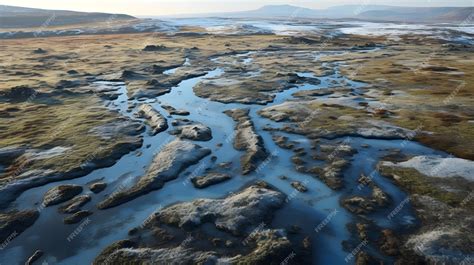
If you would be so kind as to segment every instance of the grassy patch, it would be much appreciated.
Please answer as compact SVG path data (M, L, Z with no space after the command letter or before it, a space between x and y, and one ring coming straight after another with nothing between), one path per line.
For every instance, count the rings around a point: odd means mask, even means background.
M406 168L383 166L379 166L379 170L382 175L392 178L403 188L411 194L426 195L454 207L468 207L474 210L474 205L472 202L464 203L466 198L467 198L474 187L474 185L466 180L455 178L434 178L425 176L414 169Z

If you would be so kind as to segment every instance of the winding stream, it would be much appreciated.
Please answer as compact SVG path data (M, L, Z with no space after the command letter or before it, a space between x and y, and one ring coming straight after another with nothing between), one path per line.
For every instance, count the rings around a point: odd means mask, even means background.
M188 201L198 198L219 198L236 191L248 183L257 180L264 180L287 194L289 198L283 209L278 211L272 225L278 227L301 226L303 234L312 236L314 262L318 264L346 264L345 257L349 254L342 249L341 243L351 237L345 226L355 217L339 205L340 196L361 192L357 190L357 179L361 173L369 175L373 172L379 159L393 148L401 148L403 140L377 140L351 137L343 139L324 140L328 143L336 143L346 139L359 152L351 159L351 165L345 173L346 188L338 192L333 191L322 182L308 175L297 172L291 162L292 151L279 148L273 141L270 132L264 130L265 126L281 127L278 123L260 117L257 113L262 108L281 103L292 98L293 92L329 87L333 79L355 89L365 85L340 75L336 65L329 65L336 70L334 74L320 78L321 84L316 86L307 84L286 90L277 94L273 102L265 106L257 105L225 104L198 97L193 93L193 87L202 80L224 74L223 68L218 68L201 77L184 80L169 93L154 99L144 101L128 100L126 84L118 82L98 82L94 85L115 87L121 95L108 106L126 116L134 117L134 110L127 112L129 104L148 102L163 114L167 113L160 105L164 104L189 111L190 115L183 118L204 123L212 129L213 139L208 142L198 142L199 145L210 148L217 158L217 162L211 162L210 156L183 172L178 179L167 183L161 190L149 193L123 205L105 210L97 210L95 206L107 196L124 186L130 186L143 174L157 152L167 143L176 138L165 132L150 137L149 128L143 133L144 141L142 148L124 156L112 167L95 170L85 177L47 185L26 191L15 202L17 207L21 209L39 205L45 192L49 189L60 184L76 184L86 186L93 181L101 179L108 183L107 189L100 194L92 194L92 201L82 208L95 212L89 218L90 222L73 225L63 225L63 216L57 213L58 206L49 207L41 210L40 216L36 223L12 241L8 248L0 252L0 260L6 264L20 264L37 249L45 251L45 260L50 264L90 264L101 250L115 241L126 238L129 229L139 226L152 213L161 207L182 201ZM251 118L258 134L262 136L266 147L271 156L259 170L247 176L240 175L239 159L241 154L232 147L235 122L222 111L235 108L249 108ZM370 215L378 225L395 229L405 229L417 224L410 207L405 207L392 221L386 218L389 212L406 198L406 194L386 179L375 173L374 181L393 198L393 203L389 208ZM229 181L200 190L194 188L189 181L189 176L203 173L208 165L233 161L232 168L233 178ZM406 141L403 145L403 152L410 155L443 154L414 142ZM296 192L287 180L279 179L283 175L303 183L310 189L307 193ZM299 143L303 147L309 150L310 146L309 140L303 136L280 133ZM329 224L317 233L314 229L328 216L332 216ZM237 58L247 64L252 62L252 52ZM71 241L67 238L81 226L81 230ZM170 69L165 74L173 74L177 69ZM312 76L306 73L298 73L304 76ZM179 115L168 119L169 123ZM371 147L361 148L367 144Z

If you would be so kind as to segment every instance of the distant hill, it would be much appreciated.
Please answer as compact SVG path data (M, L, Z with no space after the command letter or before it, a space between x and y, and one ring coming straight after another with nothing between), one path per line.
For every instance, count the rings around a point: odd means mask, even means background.
M60 26L78 24L100 22L137 19L135 17L123 14L95 13L81 12L58 10L50 10L30 8L0 5L0 28L22 28L48 26Z
M381 5L347 5L331 7L326 9L312 9L289 5L267 5L255 10L239 12L216 13L208 14L197 14L192 16L204 17L205 16L216 16L234 18L306 18L329 19L341 19L346 18L377 21L414 22L436 23L441 22L454 22L471 21L474 13L474 7L400 7Z
M394 7L383 10L372 10L363 12L356 16L358 18L370 20L386 20L393 21L416 22L425 22L434 23L472 21L474 14L474 7L417 7L413 8L405 7Z

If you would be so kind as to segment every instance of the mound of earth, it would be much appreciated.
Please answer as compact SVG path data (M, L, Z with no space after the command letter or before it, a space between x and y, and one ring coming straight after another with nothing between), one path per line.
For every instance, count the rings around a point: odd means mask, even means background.
M165 145L154 158L149 167L145 175L140 178L137 183L130 188L113 193L98 205L98 209L104 209L116 206L122 204L142 195L162 188L166 182L170 181L177 178L181 172L190 166L197 163L203 158L210 154L211 150L187 141L177 139Z
M54 205L59 204L63 202L65 202L73 198L77 195L81 193L84 189L80 186L76 185L61 185L56 187L55 187L47 191L45 195L44 194L43 204L45 207Z
M233 109L233 110L224 111L228 116L232 117L233 120L237 122L235 129L236 132L234 140L234 148L241 151L245 151L245 154L241 158L241 164L243 175L248 174L257 169L259 163L265 160L268 155L264 145L262 137L255 132L254 126L249 116L249 109Z
M198 199L191 202L179 203L156 212L144 221L144 225L130 231L131 236L129 240L120 241L106 248L95 260L93 264L102 264L106 261L119 264L132 263L169 264L177 261L181 264L279 264L287 257L293 254L292 264L304 264L309 261L309 254L298 244L291 241L284 230L268 228L261 225L271 221L274 212L284 205L285 195L262 182L251 186L237 193L222 199Z
M19 211L13 211L0 213L0 242L4 243L5 242L13 240L16 236L24 231L29 227L35 223L39 216L39 212L35 210Z
M197 141L208 141L212 139L212 132L210 128L205 125L201 123L187 120L175 120L173 124L176 128L172 131L170 133L174 135L178 135L180 138L185 139Z
M139 106L137 114L136 113L137 117L144 118L150 126L152 129L152 134L155 135L160 132L164 131L168 128L168 124L166 118L150 105L148 104L144 104Z

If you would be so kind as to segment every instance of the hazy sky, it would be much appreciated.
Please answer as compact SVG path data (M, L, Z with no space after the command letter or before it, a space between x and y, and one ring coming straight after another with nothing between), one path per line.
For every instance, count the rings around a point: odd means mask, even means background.
M474 0L373 0L311 0L288 0L284 1L276 0L206 0L202 1L196 0L83 0L79 1L65 0L0 0L0 4L51 9L61 9L83 11L92 11L118 13L124 13L141 16L148 15L168 15L179 14L200 13L220 11L232 11L251 10L269 4L289 4L312 8L323 8L336 5L347 4L358 4L362 5L373 4L382 4L402 6L474 6Z

